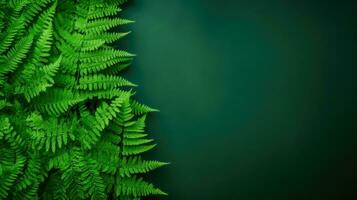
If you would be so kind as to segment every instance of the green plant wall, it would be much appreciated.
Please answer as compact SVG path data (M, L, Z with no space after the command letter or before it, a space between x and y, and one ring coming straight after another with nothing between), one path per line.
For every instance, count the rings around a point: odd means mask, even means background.
M116 31L123 25L134 22L119 17L123 0L0 0L0 199L34 200L39 199L49 200L110 199L141 199L142 196L167 194L141 178L143 174L167 164L163 162L142 159L141 154L152 149L156 146L145 128L145 121L148 113L158 111L134 100L134 90L135 84L121 77L121 71L128 67L135 55L119 49L114 44L129 33Z

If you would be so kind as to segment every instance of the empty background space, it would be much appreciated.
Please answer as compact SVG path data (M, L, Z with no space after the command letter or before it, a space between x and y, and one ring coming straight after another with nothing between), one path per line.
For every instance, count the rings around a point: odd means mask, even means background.
M251 200L272 199L276 200L297 199L322 199L345 200L354 199L357 189L357 156L353 151L357 143L357 106L356 39L357 35L355 14L357 6L353 1L306 1L225 0L131 0L122 15L137 22L123 29L133 32L119 44L120 48L135 53L137 57L130 69L126 71L125 77L138 84L137 97L143 102L162 111L149 115L148 126L149 132L158 144L157 148L146 157L171 162L170 166L160 169L149 175L149 179L170 195L163 199L186 200L203 200L234 199Z

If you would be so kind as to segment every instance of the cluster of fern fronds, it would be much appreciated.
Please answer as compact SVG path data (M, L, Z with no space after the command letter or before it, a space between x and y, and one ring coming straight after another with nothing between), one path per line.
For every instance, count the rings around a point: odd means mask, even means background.
M115 31L118 26L130 23L133 21L118 18L119 7L125 0L0 0L0 199L17 199L21 200L32 199L59 200L102 199L139 199L143 196L152 195L164 195L165 193L142 179L140 175L167 164L162 162L143 160L140 155L156 146L144 131L146 114L155 110L134 100L130 87L136 85L118 75L130 64L133 54L114 48L113 43L128 34Z

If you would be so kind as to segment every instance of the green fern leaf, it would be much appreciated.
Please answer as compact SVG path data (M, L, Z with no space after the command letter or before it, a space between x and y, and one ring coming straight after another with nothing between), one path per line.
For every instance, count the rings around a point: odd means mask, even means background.
M135 56L134 54L129 53L125 51L110 49L112 48L108 48L106 49L90 52L85 52L81 53L80 57L80 61L84 63L99 62L103 62L114 59L119 58L129 58Z
M117 26L126 24L133 23L133 21L124 19L114 18L116 19L98 19L94 21L92 21L86 24L80 24L79 27L80 30L87 34L91 34L94 33L99 34Z
M111 58L113 59L95 61L88 63L84 63L80 65L80 71L81 75L87 75L87 74L99 72L103 70L104 73L106 73L105 69L106 70L115 71L113 72L108 74L112 74L113 75L117 73L114 73L122 70L128 66L128 65L122 63L133 60L129 57L119 57L115 58Z
M31 80L35 73L36 73L36 69L41 67L47 63L48 62L49 52L51 48L52 44L52 34L53 36L52 24L49 24L49 25L42 33L39 38L35 43L35 47L33 51L33 55L29 63L25 65L23 72L22 70L22 74L21 78L19 82L26 82L27 80ZM16 84L20 84L22 83L18 83ZM28 95L31 96L33 95Z
M24 22L23 18L19 18L13 21L12 22L3 33L0 33L0 55L4 53L11 45L14 40L16 35L18 34L20 30L24 28Z
M78 94L73 93L69 90L63 90L56 88L52 88L48 90L47 89L46 93L38 96L33 100L35 108L42 112L49 113L47 114L54 115L59 115L69 110L69 108L82 101L86 100Z
M83 184L88 192L88 194L92 200L101 200L106 199L104 182L98 170L97 169L97 164L94 160L90 159L87 160L85 167L81 174L83 176L79 177L83 180Z
M123 142L124 145L127 146L135 146L149 143L153 141L153 139L130 139L126 138Z
M21 173L26 161L26 157L25 157L21 155L17 155L16 160L16 162L12 165L4 167L3 168L2 176L0 180L1 180L0 189L0 198L5 200L11 187Z
M153 194L154 195L167 195L166 193L157 188L156 188L151 184L144 181L140 178L130 177L132 178L125 178L118 180L118 183L115 191L117 196L123 195L126 196L131 196L135 197L146 196Z
M80 95L84 98L89 99L95 99L93 98L102 99L112 99L116 97L118 97L122 95L125 95L126 91L121 90L117 89L107 89L105 90L87 91L80 91Z
M57 1L55 1L53 5L48 9L41 14L36 22L33 26L31 30L30 31L33 35L37 35L41 33L43 30L52 25L53 19L54 18L55 12L57 5ZM34 4L36 4L35 2Z
M33 1L29 2L28 6L27 6L23 15L25 20L24 19L25 24L30 24L37 15L42 12L45 7L49 5L48 4L54 1L55 0L35 0L37 1Z
M110 105L104 102L101 105L96 111L94 116L87 114L83 115L82 118L81 122L83 126L83 129L80 129L79 133L79 137L81 137L80 141L81 141L84 147L90 149L92 145L96 143L101 134L102 131L108 126L110 121L114 119L120 111L119 108L122 107L123 102L129 97L130 93L124 93L122 96L118 97L112 101Z
M3 139L7 141L13 149L14 148L18 148L18 150L23 149L24 145L25 147L25 142L23 136L23 135L18 134L14 129L10 122L9 118L5 117L4 117L0 119L0 124L4 126L0 130L0 135L2 135Z
M20 191L24 190L31 185L33 185L43 178L41 175L42 165L39 155L34 154L32 155L31 155L26 167L26 169L22 177L20 177L20 178L16 184L16 185L15 189L20 192Z
M122 38L131 33L130 30L129 32L125 32L121 33L122 32L111 33L107 33L107 32L99 34L90 34L86 36L87 39L96 40L100 39L101 40L105 41L105 43L112 43Z
M134 100L131 101L131 106L133 110L133 113L137 115L139 115L151 112L158 112L159 110L152 108L146 105L140 103Z
M157 145L155 144L151 144L153 145L148 145L132 146L124 146L123 148L122 155L126 156L137 155L148 151L152 149Z
M116 119L115 117L114 123L118 125L119 127L123 127L123 128L129 123L133 123L129 121L135 116L132 114L132 110L129 101L130 103L130 99L128 98L126 98L123 103L123 104L121 108L120 107L121 111Z
M40 94L40 92L46 91L46 89L53 86L54 84L54 80L53 78L57 72L59 68L61 60L61 56L55 62L45 66L35 71L33 77L30 81L23 83L22 84L22 85L17 87L17 93L22 93L24 94L26 99L29 101Z
M73 133L73 129L76 125L63 121L59 121L54 118L47 119L45 122L39 114L40 113L34 113L27 118L28 125L30 128L29 133L33 142L32 141L33 148L40 150L45 147L46 151L52 150L52 152L56 152L56 147L60 149L62 145L66 145L70 139L75 141L75 137Z
M104 182L100 175L99 171L97 169L97 165L95 161L91 159L86 159L80 149L74 149L72 152L72 157L71 161L73 163L67 167L62 175L62 179L66 189L69 193L70 199L85 199L89 197L92 199L106 199Z
M19 67L18 66L25 57L30 48L33 41L33 37L34 36L30 35L28 36L23 38L19 41L17 42L13 48L8 51L7 55L0 59L0 77L2 77L7 74L5 73L12 72Z
M117 5L108 5L106 6L100 7L95 10L91 10L88 14L87 18L90 19L96 19L104 17L114 16L118 14L121 10Z
M119 171L121 176L124 177L129 177L133 175L134 174L142 173L146 173L153 170L166 165L169 163L167 163L156 161L142 161L141 157L131 157L128 159L124 158L122 162L122 166Z
M136 86L136 85L128 81L123 78L117 76L103 75L93 75L91 76L85 76L80 78L78 87L76 88L83 90L92 90L111 89L126 86Z
M147 134L141 133L132 133L124 135L125 140L126 138L130 139L143 138L147 136Z
M122 71L131 65L130 61L129 63L116 63L112 65L114 66L106 66L104 70L101 72L104 74L113 75L117 75ZM125 60L128 61L130 60Z
M77 177L79 177L79 172L81 169L81 163L79 159L83 160L82 159L82 158L75 154L71 156L71 160L69 165L67 165L62 174L61 177L63 185L70 200L71 199L85 199L85 191L82 185L81 180Z
M47 28L44 29L39 39L37 40L35 49L34 50L33 59L36 64L41 63L46 64L48 60L47 59L50 54L49 53L50 50L52 45L53 29L52 24L50 23Z
M54 153L49 159L48 164L48 169L50 170L54 168L63 170L67 168L71 161L71 156L70 151L67 150L69 149L60 149Z

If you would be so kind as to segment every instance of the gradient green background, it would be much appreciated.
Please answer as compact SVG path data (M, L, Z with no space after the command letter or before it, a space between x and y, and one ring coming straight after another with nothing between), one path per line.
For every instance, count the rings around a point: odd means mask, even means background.
M155 172L150 176L155 183L170 194L165 199L189 200L238 199L246 200L265 199L285 200L298 199L352 199L357 190L357 156L353 151L356 144L357 104L356 43L356 3L344 1L331 1L201 0L131 0L122 15L137 22L126 28L134 31L120 45L138 55L133 65L126 73L126 77L139 85L137 94L140 100L161 110L149 117L149 129L159 145L148 157L171 162L170 166Z

